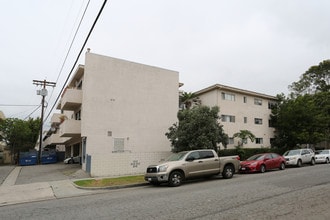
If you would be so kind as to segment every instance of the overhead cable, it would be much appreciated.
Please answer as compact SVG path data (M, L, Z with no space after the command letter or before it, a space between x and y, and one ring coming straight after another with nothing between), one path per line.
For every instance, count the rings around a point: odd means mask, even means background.
M104 1L95 20L94 21L92 27L91 27L89 32L85 40L77 57L73 65L67 78L66 79L65 83L64 83L62 88L54 103L45 119L46 120L47 120L55 106L59 99L67 83L70 78L73 71L79 59L81 54L84 49L89 38L100 16L104 8L107 1L108 0L104 0Z

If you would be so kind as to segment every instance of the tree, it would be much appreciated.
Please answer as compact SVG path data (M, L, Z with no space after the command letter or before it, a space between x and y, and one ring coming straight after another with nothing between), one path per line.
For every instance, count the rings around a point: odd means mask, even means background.
M189 109L194 105L192 104L199 105L201 104L201 102L199 98L196 94L189 92L190 93L184 92L180 95L179 99L180 105L181 106L183 106L183 109Z
M241 139L241 141L238 146L241 147L243 147L243 145L246 139L247 141L248 137L251 141L252 142L254 142L255 138L255 136L251 131L247 130L239 130L241 131L236 133L232 136L235 138L236 137Z
M299 96L294 99L282 99L278 107L272 110L271 120L276 129L276 139L274 144L281 147L292 148L299 144L316 144L329 139L330 111L330 93L318 93L313 95L306 94L302 96Z
M0 121L0 140L6 143L7 146L10 147L12 156L14 156L21 151L27 151L34 148L36 142L38 137L40 125L40 118L34 119L30 118L26 121L20 119L14 118L8 118Z
M222 127L218 122L219 118L218 114L219 112L219 107L214 107L210 108L206 106L200 106L190 109L186 109L178 112L178 123L173 124L169 129L169 131L165 134L170 141L173 148L172 151L177 152L186 150L203 149L211 149L218 150L218 144L221 143L225 144L227 142L226 138L229 137L224 134Z
M300 80L290 85L291 93L287 99L283 94L278 95L279 102L276 108L272 109L271 120L276 129L276 137L273 145L281 147L293 148L298 144L317 144L321 142L328 142L330 139L330 60L325 60L318 65L310 67L300 78Z
M294 82L289 88L291 89L292 93L291 92L291 97L295 97L299 95L310 94L314 94L320 92L329 92L330 90L330 60L326 60L322 62L317 66L313 66L308 69L300 78L299 82Z

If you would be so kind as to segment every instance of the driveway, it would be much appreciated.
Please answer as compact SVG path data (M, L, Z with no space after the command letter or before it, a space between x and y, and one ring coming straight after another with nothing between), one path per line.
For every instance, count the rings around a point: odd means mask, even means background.
M0 185L2 184L5 179L9 174L15 167L16 166L5 165L7 166L0 166Z
M16 180L15 185L28 184L30 183L45 182L72 179L81 179L91 177L87 173L81 170L81 165L77 164L64 164L61 162L54 164L35 165L27 166L20 166L21 170ZM15 166L2 166L0 169L0 182L1 184Z

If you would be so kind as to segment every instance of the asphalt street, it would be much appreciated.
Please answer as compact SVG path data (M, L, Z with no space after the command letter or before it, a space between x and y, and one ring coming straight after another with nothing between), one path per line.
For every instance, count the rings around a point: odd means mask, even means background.
M170 187L163 185L158 187L152 186L147 186L115 190L106 190L99 194L94 194L58 199L0 207L0 219L129 219L245 219L249 220L262 219L314 219L321 220L329 219L330 213L330 202L329 198L330 192L330 164L314 165L300 168L288 168L283 171L270 171L263 174L248 174L236 175L231 179L223 179L219 177L205 180L191 181L186 183L179 187Z

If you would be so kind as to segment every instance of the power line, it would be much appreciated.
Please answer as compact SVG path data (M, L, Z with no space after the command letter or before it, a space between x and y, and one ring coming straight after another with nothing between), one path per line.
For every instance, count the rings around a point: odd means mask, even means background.
M13 104L0 104L0 106L15 107L21 107L24 106L22 107L35 106L40 106L38 105L27 105Z
M32 111L28 116L24 118L24 120L28 119L35 111L36 113L36 109L37 110L42 106L40 105Z
M47 120L55 106L59 99L73 71L77 63L84 48L85 47L88 40L99 18L104 8L107 1L108 0L104 0L104 1L95 20L94 21L92 26L86 38L76 59L64 84L56 99L47 116L45 120Z
M67 60L69 54L73 45L73 41L74 42L77 35L78 31L79 30L83 19L85 15L89 5L90 1L91 0L89 0L86 6L82 16L80 20L79 24L76 30L73 38L70 45L65 57L56 80L56 83L58 83L59 78L61 75L65 64ZM53 90L54 91L53 89L48 100L48 102L51 98L53 94Z

